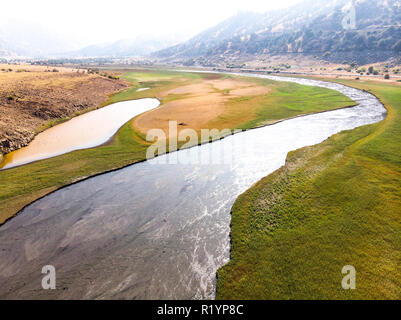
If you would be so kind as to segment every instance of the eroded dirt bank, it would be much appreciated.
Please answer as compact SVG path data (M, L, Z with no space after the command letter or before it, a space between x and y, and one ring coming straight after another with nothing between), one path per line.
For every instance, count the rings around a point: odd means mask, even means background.
M109 95L129 86L122 80L110 79L99 75L74 72L47 72L41 71L25 72L14 70L10 72L0 71L0 161L1 155L18 149L28 144L39 130L49 122L71 116L83 110L95 107L106 101Z

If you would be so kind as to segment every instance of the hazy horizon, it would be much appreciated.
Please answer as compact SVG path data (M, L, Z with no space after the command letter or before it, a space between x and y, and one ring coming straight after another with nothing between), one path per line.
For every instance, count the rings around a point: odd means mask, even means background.
M71 43L74 49L91 45L108 43L124 39L131 39L140 36L147 36L162 37L167 35L176 37L178 41L183 41L217 24L241 11L267 12L272 10L286 8L303 0L283 0L279 2L270 0L263 1L255 0L242 1L238 0L223 0L219 1L205 0L200 2L173 0L168 2L159 0L148 2L136 2L121 0L116 0L112 2L103 0L95 1L62 0L56 2L48 0L31 1L23 0L18 0L11 2L2 3L3 12L18 12L18 15L12 14L5 14L0 21L0 28L7 33L7 26L18 26L23 34L25 29L34 27L40 30L44 30L56 37Z

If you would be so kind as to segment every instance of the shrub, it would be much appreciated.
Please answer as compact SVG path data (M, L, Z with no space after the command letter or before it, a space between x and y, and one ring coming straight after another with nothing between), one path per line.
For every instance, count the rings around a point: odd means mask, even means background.
M375 67L371 66L368 68L368 71L371 75L374 71L374 68Z
M386 74L384 78L387 80L389 80L390 79L390 75L388 74Z

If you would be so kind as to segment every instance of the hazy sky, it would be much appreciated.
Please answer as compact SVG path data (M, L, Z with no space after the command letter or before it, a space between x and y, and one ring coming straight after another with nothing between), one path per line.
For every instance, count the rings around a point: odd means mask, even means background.
M55 33L70 37L87 44L107 42L127 38L132 38L138 35L149 34L159 35L174 34L192 36L203 30L216 24L240 11L251 11L264 12L274 9L287 7L302 0L181 0L146 0L142 1L132 0L49 0L1 0L1 14L0 25L7 22L7 19L16 19L39 24Z

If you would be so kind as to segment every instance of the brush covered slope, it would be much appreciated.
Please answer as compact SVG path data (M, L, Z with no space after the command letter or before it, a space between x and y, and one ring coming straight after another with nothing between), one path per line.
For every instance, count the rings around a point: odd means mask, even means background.
M165 61L180 63L187 65L220 66L235 61L242 61L263 55L278 55L287 54L303 56L307 55L337 63L341 63L345 60L354 61L360 65L381 61L400 56L401 46L401 0L382 0L378 1L368 0L351 1L347 0L307 0L288 8L270 12L265 14L245 12L237 15L198 35L186 42L160 51L153 54L155 58Z

